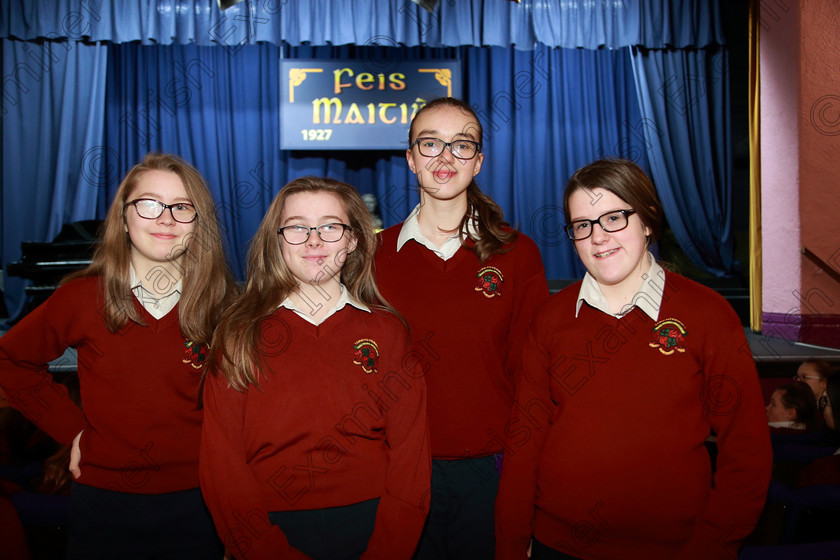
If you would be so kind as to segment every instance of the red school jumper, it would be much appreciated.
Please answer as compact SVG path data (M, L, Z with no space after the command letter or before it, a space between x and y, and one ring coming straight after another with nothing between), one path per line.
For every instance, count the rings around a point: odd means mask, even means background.
M156 320L131 296L146 326L130 322L116 334L108 331L102 313L104 301L99 277L87 277L74 280L59 288L46 302L30 313L0 339L0 384L7 393L12 405L58 442L69 445L82 429L80 476L77 482L102 489L139 494L158 494L198 488L198 458L202 413L197 407L199 385L206 349L185 340L180 331L177 306L160 320ZM59 357L69 347L76 348L83 413L70 399L64 386L54 382L47 370L47 362Z
M225 546L242 559L308 558L291 546L280 528L269 523L268 512L309 510L342 506L380 498L374 529L363 559L410 560L424 523L430 484L430 469L425 388L421 368L425 357L410 348L406 328L393 314L377 311L365 312L348 304L317 327L283 306L262 322L265 363L259 389L252 387L242 393L232 389L222 375L208 375L204 394L205 418L201 451L200 475L203 494Z
M580 281L552 297L534 319L523 358L523 375L507 430L512 453L506 454L496 503L497 559L523 559L531 536L550 547L583 559L629 559L690 558L701 560L736 557L738 542L751 532L763 506L772 464L770 444L756 368L740 322L728 303L715 292L676 274L667 273L658 321L654 321L636 306L620 320L582 303L578 317L574 316ZM714 479L704 442L714 430L719 451Z
M396 246L402 223L383 231L375 262L378 285L385 299L404 316L410 327L414 345L430 357L424 368L429 397L428 409L432 455L435 459L458 459L484 456L500 452L503 448L503 427L509 416L514 392L514 376L518 366L529 320L537 308L549 295L539 250L531 239L520 233L507 252L493 256L483 263L468 249L461 246L452 258L444 260L415 240L409 240L398 253Z

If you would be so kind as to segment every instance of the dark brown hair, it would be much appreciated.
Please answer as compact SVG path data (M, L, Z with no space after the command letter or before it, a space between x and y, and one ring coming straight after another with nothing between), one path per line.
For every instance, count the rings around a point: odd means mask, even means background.
M483 262L492 256L510 250L504 246L515 241L519 233L505 221L502 209L487 195L481 191L473 178L467 189L467 210L458 228L459 236L462 243L469 238L474 244L472 248L464 244ZM483 137L482 126L477 116L470 106L460 100L450 97L433 99L419 110L412 120L409 131L409 150L411 150L414 137L414 124L418 116L425 112L444 107L454 107L466 114L471 119L463 133L475 138L482 145ZM473 217L477 223L477 236L470 235L467 226Z
M818 413L816 398L810 386L805 383L799 382L783 384L776 389L782 392L781 401L785 409L792 408L796 410L795 422L804 424L807 431L815 430L822 426Z
M663 211L653 183L640 167L632 161L624 159L601 159L593 162L577 170L568 181L564 193L563 206L566 223L570 222L569 200L571 195L578 190L601 188L613 194L628 204L634 209L644 225L649 228L648 244L658 240L662 231Z

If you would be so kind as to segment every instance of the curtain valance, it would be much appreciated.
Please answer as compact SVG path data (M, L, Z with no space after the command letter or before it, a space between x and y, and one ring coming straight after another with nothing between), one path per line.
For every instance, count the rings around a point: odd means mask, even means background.
M264 43L298 45L318 45L497 46L531 49L536 44L562 48L613 49L634 45L655 48L703 47L723 43L719 3L706 0L522 0L520 4L504 0L443 0L432 14L408 0L247 0L222 12L214 0L5 0L0 7L0 37L24 40L49 39L117 43L221 45L234 54L245 44Z

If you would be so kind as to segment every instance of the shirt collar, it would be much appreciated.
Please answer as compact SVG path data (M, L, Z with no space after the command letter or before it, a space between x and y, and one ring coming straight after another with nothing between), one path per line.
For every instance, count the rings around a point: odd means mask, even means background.
M801 430L805 430L805 424L792 421L777 421L775 422L768 422L768 426L776 428L785 428Z
M138 295L138 297L142 294L158 299L170 296L176 293L180 294L182 287L182 278L178 279L168 292L161 294L147 289L142 283L142 279L138 276L132 262L130 265L130 289Z
M649 251L647 254L651 264L650 269L643 276L643 281L639 290L634 296L631 304L627 305L620 313L616 314L611 313L608 303L597 282L588 272L584 276L578 296L575 316L577 317L584 302L598 310L617 317L621 317L637 306L654 321L658 320L665 284L665 272Z
M454 232L444 244L438 247L422 233L419 223L419 213L421 205L419 203L412 211L404 221L397 240L397 251L399 252L404 245L412 239L431 250L445 260L452 257L461 245L460 236L458 231ZM466 227L468 235L474 238L478 238L477 222L474 218L466 223Z
M290 297L285 298L278 307L283 307L293 311L303 318L313 324L319 324L337 312L341 310L347 305L352 306L362 311L370 313L370 309L364 304L353 298L343 284L340 284L340 294L335 303L321 321L317 323L313 321L308 311L297 308Z

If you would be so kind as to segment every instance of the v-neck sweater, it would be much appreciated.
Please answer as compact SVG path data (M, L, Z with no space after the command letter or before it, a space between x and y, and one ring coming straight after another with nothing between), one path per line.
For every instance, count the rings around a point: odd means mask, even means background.
M344 506L379 498L374 531L363 559L410 558L422 530L431 468L426 417L426 391L421 369L429 357L410 347L406 326L391 313L346 306L317 326L282 306L261 323L263 363L259 387L236 392L221 375L208 375L204 395L205 413L200 466L202 491L224 543L239 559L303 558L302 554L291 547L282 531L266 521L268 512L308 510Z
M554 295L534 318L526 345L514 409L506 426L508 437L496 507L496 559L523 559L531 537L575 557L590 559L735 558L739 543L753 528L763 507L772 464L769 437L756 368L740 321L728 302L712 290L677 274L666 273L658 322L635 307L620 319L584 304L575 318L580 281ZM718 453L714 476L705 443L710 433L716 434Z
M549 296L540 252L531 239L520 233L514 242L505 247L506 251L492 256L482 264L472 251L462 246L450 259L443 260L432 251L411 239L396 251L401 224L380 232L381 242L375 260L377 282L384 297L404 316L410 327L414 346L432 356L424 369L428 393L428 410L433 458L454 459L483 456L500 452L502 448L503 427L512 405L514 382L529 321L534 312Z
M0 339L0 384L7 393L13 406L60 443L70 444L78 433L84 430L80 443L81 457L79 482L99 488L130 493L155 494L198 488L198 458L202 413L198 406L199 384L206 350L187 341L180 332L177 306L160 320L155 319L131 296L145 326L130 321L117 332L109 332L103 317L104 294L100 277L84 277L62 286L43 304L27 315ZM68 347L76 350L82 409L71 400L65 387L55 382L48 372L48 362L61 356Z

